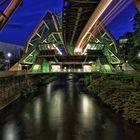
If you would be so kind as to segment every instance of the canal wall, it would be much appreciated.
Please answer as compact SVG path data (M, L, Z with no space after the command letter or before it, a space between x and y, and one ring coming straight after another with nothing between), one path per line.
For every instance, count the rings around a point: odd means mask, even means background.
M140 74L136 73L125 73L109 74L105 74L95 73L88 76L86 76L85 79L85 85L87 86L88 92L101 100L105 105L109 106L114 110L120 114L125 120L130 120L137 124L140 124Z
M20 97L22 92L21 91L24 87L28 85L28 86L38 83L36 82L40 82L39 79L40 79L40 75L36 75L21 73L4 72L2 73L1 71L0 76L0 110L2 109Z

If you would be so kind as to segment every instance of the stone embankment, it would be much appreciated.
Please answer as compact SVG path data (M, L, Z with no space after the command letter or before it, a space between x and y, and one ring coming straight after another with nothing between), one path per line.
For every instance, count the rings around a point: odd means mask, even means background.
M23 87L35 84L38 80L40 75L34 75L26 74L22 73L20 74L9 72L1 72L0 75L0 110L2 109L8 105L12 102L16 100L16 99L20 97L22 92L20 91L24 88Z

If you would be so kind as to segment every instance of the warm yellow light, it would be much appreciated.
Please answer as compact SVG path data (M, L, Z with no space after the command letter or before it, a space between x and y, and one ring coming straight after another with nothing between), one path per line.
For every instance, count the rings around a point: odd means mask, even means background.
M140 58L140 53L138 53L138 57Z
M88 97L87 99L87 97L83 97L83 108L84 112L88 112L87 111L89 107Z
M75 53L83 51L82 50L82 48L79 48L79 47L75 49Z
M80 52L83 50L79 48L85 47L80 45L84 44L83 43L85 39L89 33L90 31L93 27L97 21L107 8L110 4L112 1L113 0L102 0L99 4L95 11L93 13L91 17L83 30L76 44L76 47L74 52Z

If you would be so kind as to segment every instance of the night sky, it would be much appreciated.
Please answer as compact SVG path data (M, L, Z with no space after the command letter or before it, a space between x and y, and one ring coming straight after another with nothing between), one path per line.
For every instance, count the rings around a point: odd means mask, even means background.
M23 6L21 6L17 9L15 13L10 19L7 24L4 28L0 33L0 41L4 42L11 43L23 46L27 40L31 33L38 23L47 10L58 12L62 11L62 0L24 0ZM114 36L116 39L123 34L128 31L132 31L132 24L131 20L135 12L135 8L133 4L132 4L126 9L120 14L122 15L117 16L115 20L113 20L109 25L108 23L108 27L110 31Z

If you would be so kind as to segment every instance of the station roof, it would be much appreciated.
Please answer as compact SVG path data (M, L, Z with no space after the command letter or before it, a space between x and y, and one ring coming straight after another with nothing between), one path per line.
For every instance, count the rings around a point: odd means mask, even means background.
M65 56L61 55L52 55L54 54L50 55L45 55L45 51L44 54L39 55L38 58L45 58L49 61L55 61L57 60L59 62L66 62L64 63L69 62L74 63L74 64L78 62L84 62L95 61L99 58L102 59L100 58L104 59L105 57L102 51L99 50L93 51L93 53L86 55L69 55ZM47 50L46 53L47 54L48 54Z

